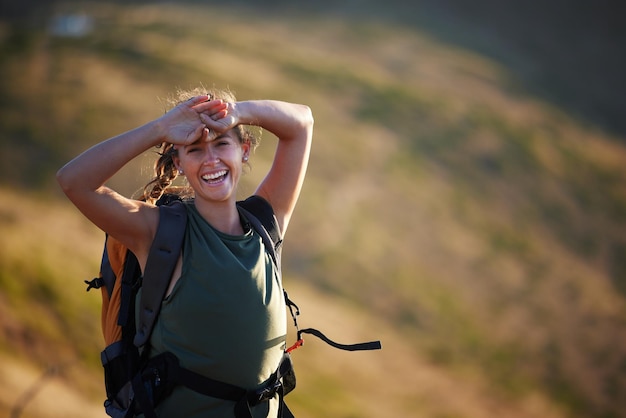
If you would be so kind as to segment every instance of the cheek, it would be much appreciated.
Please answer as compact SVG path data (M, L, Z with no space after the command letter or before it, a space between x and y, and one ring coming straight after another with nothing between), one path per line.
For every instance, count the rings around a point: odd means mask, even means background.
M176 163L178 167L190 169L195 165L197 165L199 160L201 160L200 154L199 152L196 152L192 153L186 154L178 158L175 162Z

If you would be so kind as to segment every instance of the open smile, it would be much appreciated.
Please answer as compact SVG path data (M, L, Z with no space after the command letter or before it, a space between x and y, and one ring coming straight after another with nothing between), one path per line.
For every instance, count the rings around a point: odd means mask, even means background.
M226 178L228 174L228 170L221 170L214 173L205 174L200 177L206 182L210 184L216 184L221 182Z

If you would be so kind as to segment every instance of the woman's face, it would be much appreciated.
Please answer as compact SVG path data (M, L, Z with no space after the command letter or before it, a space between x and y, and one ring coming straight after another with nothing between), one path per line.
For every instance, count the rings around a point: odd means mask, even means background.
M194 190L197 198L201 198L211 201L217 201L221 202L236 198L236 188L242 173L243 159L249 155L249 144L240 142L234 130L230 130L216 137L209 136L206 128L200 139L192 144L178 147L178 156L173 159L179 171L183 171L190 185Z

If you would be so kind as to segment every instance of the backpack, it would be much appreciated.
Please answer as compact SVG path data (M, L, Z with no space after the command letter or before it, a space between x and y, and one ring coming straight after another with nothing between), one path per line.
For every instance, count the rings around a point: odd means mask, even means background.
M297 331L297 342L286 350L277 369L262 387L250 390L211 379L181 367L175 355L166 353L150 358L149 339L181 250L187 221L186 209L180 197L174 194L165 194L157 202L161 218L148 256L144 276L149 278L149 285L143 286L143 279L138 262L132 253L112 237L106 236L99 277L86 281L87 289L100 288L102 292L102 327L106 346L101 354L107 399L104 404L106 413L113 418L126 418L142 414L147 418L156 418L155 408L161 400L168 396L176 385L183 385L199 393L235 402L235 418L252 418L250 407L279 396L279 417L294 418L283 397L295 388L296 380L290 353L303 344L303 334L314 335L334 347L348 351L381 349L380 341L345 345L334 342L314 328L299 329L297 320L300 310L284 290L285 302ZM280 275L282 241L276 219L269 203L259 196L253 196L237 203L237 208L261 237L265 248ZM136 298L139 305L136 315ZM141 288L141 297L137 297Z

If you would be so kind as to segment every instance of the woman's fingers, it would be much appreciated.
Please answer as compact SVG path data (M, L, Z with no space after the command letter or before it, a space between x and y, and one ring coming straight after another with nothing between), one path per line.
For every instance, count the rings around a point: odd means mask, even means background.
M195 96L191 98L187 101L188 105L190 105L193 107L199 104L206 103L210 102L210 96L206 95L203 95L199 96Z
M191 107L199 113L203 113L212 116L224 111L227 109L227 103L226 103L219 99L212 100L206 101L206 100L196 103ZM209 96L198 96L201 98L206 98Z
M217 121L224 118L228 115L228 113L227 109L222 109L222 110L211 112L203 112L199 113L201 121L205 123L213 124L211 123Z
M237 124L236 118L227 116L232 116L229 111L229 103L219 99L210 100L212 96L204 95L202 96L196 96L188 101L190 108L196 111L200 121L212 134L224 132Z

